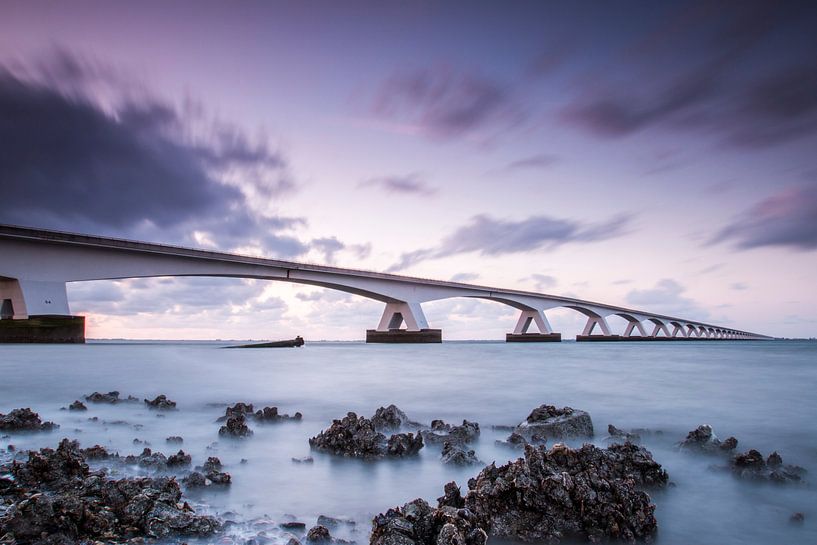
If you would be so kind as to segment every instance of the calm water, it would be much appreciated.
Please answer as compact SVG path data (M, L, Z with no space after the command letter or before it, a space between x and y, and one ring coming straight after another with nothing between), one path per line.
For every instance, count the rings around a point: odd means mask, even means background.
M129 344L95 343L82 346L0 346L0 413L26 405L62 426L58 432L0 438L0 448L12 443L23 449L54 445L64 436L78 439L85 446L101 443L124 454L141 452L134 439L149 441L153 448L168 453L176 450L164 442L165 437L180 434L196 465L217 454L234 478L228 491L207 491L193 498L205 509L239 521L265 516L277 522L289 513L311 525L320 513L357 519L357 529L346 536L365 544L372 515L417 497L435 500L449 479L464 485L482 466L466 469L442 466L436 449L426 447L417 459L368 463L314 454L315 464L294 464L290 458L310 455L307 439L350 410L370 416L378 406L395 403L416 420L478 421L484 431L475 448L482 461L503 463L516 455L494 445L494 440L508 434L490 430L491 424L515 424L541 403L568 405L590 411L597 431L596 443L603 446L607 424L663 430L663 436L644 441L678 486L652 494L657 506L659 544L817 543L817 488L812 484L785 487L747 483L708 468L715 461L676 452L672 445L700 423L710 423L720 437L737 436L741 449L778 450L786 461L808 468L807 482L817 483L817 342L753 342L507 345L503 343L446 343L442 345L395 346L354 343L313 343L299 349L223 350L216 344ZM256 434L243 442L218 441L216 418L223 414L223 404L241 401L278 406L282 412L303 412L303 422L264 426L250 423ZM70 413L59 409L95 390L149 397L164 393L177 402L180 409L161 418L140 404L111 406L90 405L87 413ZM792 526L787 519L796 511L806 512L805 525ZM250 532L244 524L231 532ZM123 419L128 425L102 424ZM98 415L100 423L86 420Z

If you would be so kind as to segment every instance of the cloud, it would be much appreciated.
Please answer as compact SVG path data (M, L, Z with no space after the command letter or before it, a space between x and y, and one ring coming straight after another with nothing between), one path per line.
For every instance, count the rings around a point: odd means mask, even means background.
M627 303L637 308L663 314L687 317L697 319L706 319L710 314L704 310L692 299L682 295L686 290L683 286L673 279L662 279L652 288L631 290L626 296Z
M555 286L558 282L557 278L551 275L542 274L538 273L530 274L530 279L534 282L535 290L541 291L549 288Z
M713 237L708 244L729 243L740 249L749 249L768 246L786 247L797 250L806 251L817 249L817 185L788 188L759 202L736 218Z
M438 189L428 185L417 172L412 174L404 175L387 176L369 179L359 183L357 187L377 187L389 193L423 195L428 196L436 193Z
M325 238L313 239L311 242L311 246L319 252L323 254L325 262L328 264L334 264L336 253L346 248L346 246L335 237L327 237Z
M586 225L573 220L552 218L545 216L534 216L518 221L496 219L486 215L479 215L472 218L470 223L459 228L444 238L437 247L416 250L402 254L398 262L388 269L391 271L402 270L422 261L466 253L476 252L482 255L495 256L544 249L551 249L567 243L580 242L593 242L621 236L626 230L631 218L625 215L615 217L604 223Z
M194 131L195 120L184 117L184 112L144 92L138 98L128 89L116 89L116 80L96 64L59 50L50 61L21 66L0 66L0 136L0 170L3 174L3 205L0 212L1 222L186 243L195 242L194 231L218 247L258 245L262 251L290 257L304 253L308 246L279 232L304 223L305 219L272 216L257 206L258 197L266 197L265 203L294 190L286 159L262 140L252 141L236 128L220 123L209 124L207 131ZM99 98L97 89L103 85L109 88L104 100Z
M558 162L559 158L555 155L543 153L521 158L511 162L506 165L506 170L540 169L549 167Z
M747 289L748 289L748 287L745 283L741 282L735 282L730 285L730 288L737 291L743 291Z
M521 120L521 114L512 97L511 88L499 81L477 73L454 70L448 66L403 71L389 77L381 86L374 99L373 112L378 117L409 126L429 136L446 139L478 135L513 126Z
M710 10L704 5L698 7L698 15L690 18L686 25L679 24L667 35L673 37L644 48L644 68L617 82L611 80L595 85L562 111L562 120L603 137L618 138L652 128L692 131L714 135L725 143L742 148L759 148L772 146L817 132L817 65L806 49L797 44L806 35L800 31L812 32L815 12L803 4L791 3L779 7L763 2L741 4L740 9ZM693 53L675 62L669 79L655 69L655 63L672 56L679 43L685 43Z

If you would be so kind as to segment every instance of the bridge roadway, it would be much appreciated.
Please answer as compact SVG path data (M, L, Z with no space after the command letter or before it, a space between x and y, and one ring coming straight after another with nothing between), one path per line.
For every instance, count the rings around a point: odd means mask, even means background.
M301 263L144 242L0 224L0 300L3 318L21 320L71 316L65 287L67 282L169 276L203 276L249 278L282 281L334 289L384 302L385 308L377 327L367 331L367 342L441 342L441 330L429 328L421 303L456 297L480 298L508 305L521 311L515 329L505 337L508 342L561 341L561 335L553 331L544 311L565 306L582 314L588 319L579 341L612 340L704 340L724 339L761 340L769 337L725 326L562 296L312 264ZM612 315L625 319L626 327L622 333L613 333L608 320Z

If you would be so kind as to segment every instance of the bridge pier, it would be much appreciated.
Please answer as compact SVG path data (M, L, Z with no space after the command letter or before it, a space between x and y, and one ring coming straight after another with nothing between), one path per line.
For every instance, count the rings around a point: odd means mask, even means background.
M419 302L394 301L387 303L377 329L366 331L366 343L440 343L442 339L441 329L433 329L428 327L428 323ZM407 329L399 329L404 322Z
M0 277L0 343L85 343L85 318L81 316L71 316L68 304L65 282L42 281Z
M561 342L561 334L553 332L552 328L543 311L534 309L523 309L513 332L506 334L506 342ZM539 331L538 333L528 332L530 328L534 323Z

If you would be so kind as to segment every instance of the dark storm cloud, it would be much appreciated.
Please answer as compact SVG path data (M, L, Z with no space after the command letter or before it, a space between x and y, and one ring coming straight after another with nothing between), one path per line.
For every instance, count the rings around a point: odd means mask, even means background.
M357 186L362 187L377 187L389 193L403 194L430 195L437 193L437 189L431 186L417 173L405 175L399 175L378 177L363 181Z
M242 167L259 173L258 193L274 196L292 189L285 159L262 143L253 143L238 130L216 125L208 142L184 137L185 121L174 107L150 97L123 100L115 106L102 105L89 90L98 80L100 70L62 51L46 67L23 70L0 66L0 165L3 200L0 222L129 236L139 233L174 242L189 242L192 231L205 231L219 247L255 242L280 255L292 256L304 253L306 246L291 237L277 235L276 231L303 223L302 219L265 216L252 211L241 185L225 183L218 175Z
M426 260L473 252L489 256L495 256L544 249L551 249L567 243L584 243L604 240L620 236L625 233L631 218L627 216L619 216L604 223L587 225L573 220L553 218L545 216L534 216L518 221L496 219L486 215L480 215L473 218L470 223L461 227L443 239L437 247L418 250L402 254L399 261L390 268L391 271L401 270Z
M772 4L767 2L727 3L723 5L700 3L688 10L695 14L682 24L676 21L664 40L652 36L652 42L639 44L644 69L618 83L603 80L562 112L567 121L601 136L616 138L654 127L675 130L692 130L714 134L727 143L741 147L767 147L817 132L817 65L813 58L817 28L817 9L807 3ZM688 50L688 56L674 58L672 52ZM668 72L657 64L673 66L672 72Z
M806 251L817 249L817 185L789 188L761 201L736 218L713 238L710 243L729 243L740 249L749 249L767 246L787 247L792 249Z
M418 129L432 137L451 138L479 134L515 124L519 119L519 113L512 98L511 88L501 82L479 74L438 67L406 71L393 75L384 82L376 96L373 108L375 115Z

